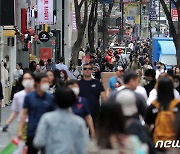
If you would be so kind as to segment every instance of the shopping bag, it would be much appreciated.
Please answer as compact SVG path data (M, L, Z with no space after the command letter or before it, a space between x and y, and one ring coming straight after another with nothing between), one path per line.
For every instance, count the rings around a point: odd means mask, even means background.
M25 143L22 141L20 141L16 149L12 154L26 154L27 152Z
M11 141L1 152L0 150L0 154L12 154L16 149L19 142L18 139L14 139L12 140Z

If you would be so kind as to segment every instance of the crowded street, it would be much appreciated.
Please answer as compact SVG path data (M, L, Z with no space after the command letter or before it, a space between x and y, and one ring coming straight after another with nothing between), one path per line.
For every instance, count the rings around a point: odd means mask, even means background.
M180 20L180 1L170 0L22 0L0 0L0 121L0 154L180 154L180 81Z

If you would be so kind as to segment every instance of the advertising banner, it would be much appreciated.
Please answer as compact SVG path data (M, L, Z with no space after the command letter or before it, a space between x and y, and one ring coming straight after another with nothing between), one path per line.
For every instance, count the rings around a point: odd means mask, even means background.
M171 4L171 9L172 21L178 21L178 12L175 5L172 3Z
M44 61L45 63L48 59L52 59L52 48L47 47L43 47L41 48L40 49L40 59Z
M38 0L38 24L53 24L53 0Z
M178 21L178 12L176 8L172 8L171 13L172 11L172 21Z
M77 31L76 18L75 12L71 12L71 19L72 29L73 31Z

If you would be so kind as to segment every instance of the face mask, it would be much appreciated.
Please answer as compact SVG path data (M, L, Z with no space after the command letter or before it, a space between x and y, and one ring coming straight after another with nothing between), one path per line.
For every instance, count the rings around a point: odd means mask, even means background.
M178 82L174 82L174 88L178 88L180 83Z
M157 66L157 69L160 69L161 67L162 66Z
M80 92L80 89L77 87L75 87L71 89L73 91L76 96L78 96Z
M42 83L40 88L42 92L46 92L49 88L49 84L48 83L44 83L43 85Z
M22 85L23 85L25 89L29 89L34 87L34 80L23 80Z
M64 74L60 74L60 77L63 78L64 78Z

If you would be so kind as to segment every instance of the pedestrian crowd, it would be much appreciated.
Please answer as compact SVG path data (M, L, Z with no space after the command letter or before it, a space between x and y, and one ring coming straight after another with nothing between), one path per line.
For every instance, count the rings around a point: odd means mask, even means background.
M140 42L128 42L126 47L130 48L130 54L121 48L117 49L110 48L103 52L99 48L92 53L86 49L81 49L78 56L77 61L78 66L71 62L69 69L64 63L64 59L62 56L55 64L49 58L46 64L42 60L37 64L33 60L30 64L29 69L23 69L21 64L17 64L14 73L14 82L11 95L12 103L11 107L12 111L3 128L4 132L8 131L11 123L17 117L19 123L17 137L25 142L28 148L28 154L36 154L39 152L47 154L157 154L161 153L168 154L179 154L180 126L180 94L180 69L177 65L168 70L162 62L151 63L150 44L146 39ZM114 73L108 80L107 87L101 81L102 77L101 72Z

